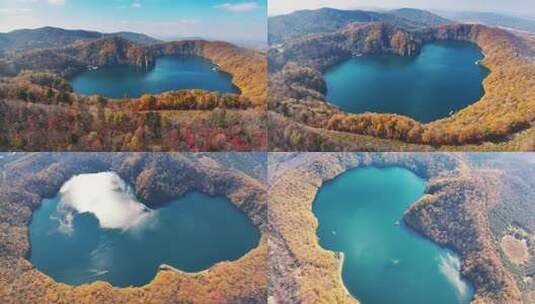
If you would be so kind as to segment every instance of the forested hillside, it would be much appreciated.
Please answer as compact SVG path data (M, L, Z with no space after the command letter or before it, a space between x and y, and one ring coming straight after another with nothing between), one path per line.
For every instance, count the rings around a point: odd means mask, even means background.
M277 132L269 135L273 150L324 150L327 146L337 150L381 151L390 150L428 150L433 149L456 150L535 150L534 133L535 101L535 39L518 36L506 30L471 24L453 24L409 30L392 22L358 22L349 24L338 30L323 33L304 35L272 47L269 52L270 83L269 110L269 127ZM418 56L424 44L447 40L456 40L474 43L481 48L486 57L480 63L491 71L483 83L485 95L478 101L446 118L423 124L408 117L394 114L364 113L353 114L344 112L325 99L326 84L322 74L327 68L354 57L375 54L393 54L401 56Z
M0 133L0 149L40 151L60 150L85 151L212 151L231 150L238 151L265 150L267 143L265 128L265 101L267 97L267 62L263 53L238 47L225 42L183 41L143 45L115 36L91 40L81 40L68 45L54 48L39 48L19 51L0 58L0 72L4 77L0 79L0 127L5 131ZM147 69L153 68L155 58L164 55L196 55L210 60L222 70L231 74L233 83L239 88L240 94L224 94L194 90L167 92L155 95L146 95L139 98L111 99L101 96L87 96L74 92L68 80L70 76L86 70L88 66L99 67L120 64L138 65Z
M114 36L123 38L135 43L146 44L148 45L162 42L159 40L143 34L128 32L109 33L109 34L92 31L78 30L69 30L53 27L42 27L44 28L15 30L7 33L0 33L0 50L9 51L17 51L38 48L56 47L70 44L77 41L90 40Z
M436 15L423 10L413 9L402 9L383 12L379 12L360 10L342 10L330 8L324 8L316 10L305 10L294 12L290 14L270 17L268 20L269 31L268 36L270 44L276 44L280 43L309 34L332 32L340 29L351 23L387 22L405 29L416 29L430 26L443 25L453 22Z
M238 169L230 167L207 155L154 153L32 153L12 160L3 166L1 176L6 178L0 185L0 274L3 279L0 283L0 297L3 303L101 302L112 303L150 302L163 303L187 302L194 303L265 303L267 290L266 260L267 256L267 195L264 183ZM68 179L77 174L112 171L134 187L138 199L151 208L157 208L193 189L211 195L224 195L238 208L246 214L263 234L258 246L236 261L219 263L204 271L197 273L188 273L162 266L152 281L143 287L116 288L103 280L79 286L71 286L55 282L52 278L36 269L28 260L29 249L28 226L33 211L40 206L43 199L53 196ZM249 159L250 165L243 168L265 166ZM227 157L240 161L242 156L235 154Z
M535 210L534 204L527 204L527 197L533 196L533 182L527 177L532 175L534 167L532 159L514 156L486 155L447 153L289 153L270 156L270 207L269 218L271 237L270 263L268 270L273 283L269 294L274 300L289 299L293 302L307 301L318 302L354 303L359 302L345 291L340 273L340 254L320 247L317 237L318 221L311 209L319 190L325 183L354 168L375 167L401 167L409 170L426 180L425 194L406 210L403 219L407 225L429 239L458 253L462 260L461 272L475 286L475 297L473 303L497 304L510 303L520 304L533 302L535 293L533 281L533 268L535 244L533 238L532 221L527 219ZM526 252L518 251L524 247ZM475 160L482 157L487 160Z

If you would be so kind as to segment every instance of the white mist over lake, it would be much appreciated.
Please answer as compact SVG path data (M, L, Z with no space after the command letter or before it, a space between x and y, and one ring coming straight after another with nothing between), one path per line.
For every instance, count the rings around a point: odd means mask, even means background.
M83 174L74 176L63 185L60 190L60 201L58 208L63 216L60 220L60 230L66 233L70 233L72 229L73 212L82 213L92 213L98 220L100 227L111 229L120 229L125 230L142 226L152 216L152 211L137 200L128 186L116 173L110 172L100 172L102 173Z
M468 291L468 287L466 283L462 280L461 276L460 267L461 269L460 259L454 255L450 253L446 253L445 255L440 255L439 260L439 267L440 271L456 289L457 294L460 299L464 299L466 296Z

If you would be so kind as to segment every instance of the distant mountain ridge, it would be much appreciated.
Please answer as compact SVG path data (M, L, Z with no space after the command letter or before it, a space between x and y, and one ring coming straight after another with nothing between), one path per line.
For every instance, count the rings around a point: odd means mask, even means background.
M133 32L120 31L122 32L111 33L102 35L105 37L110 36L116 36L122 38L123 38L132 42L145 45L150 45L160 43L163 41L147 35Z
M135 43L147 45L159 43L161 41L146 35L137 33L129 32L103 33L94 31L78 30L70 30L54 27L43 27L36 29L24 29L16 30L6 33L0 33L0 50L24 50L34 48L43 48L64 46L82 40L87 40L98 39L113 36L121 37Z
M275 44L291 38L295 38L303 35L315 33L330 32L340 29L351 23L360 22L364 23L375 22L386 22L408 30L453 23L455 23L449 20L427 11L407 8L383 12L368 11L362 10L344 10L329 8L323 8L316 10L303 10L294 12L290 14L271 17L267 20L269 29L268 40L270 44Z
M444 12L443 14L452 19L461 22L480 23L485 25L492 26L508 28L520 31L525 31L535 35L535 18L531 19L524 17L509 15L495 13L489 12Z
M424 10L409 8L403 8L389 11L387 13L416 22L420 23L426 26L437 26L454 23L453 21L445 18L441 16L428 11Z

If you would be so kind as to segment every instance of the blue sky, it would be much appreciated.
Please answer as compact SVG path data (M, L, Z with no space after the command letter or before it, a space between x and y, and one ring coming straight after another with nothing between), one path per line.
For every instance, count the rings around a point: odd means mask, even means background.
M527 15L535 17L535 0L269 0L269 15L276 15L288 13L296 10L307 9L314 9L324 7L329 7L345 9L360 8L396 8L407 7L436 10L451 10L460 11L462 10L491 12Z
M54 26L72 29L83 29L107 32L122 31L132 31L144 33L161 38L200 37L211 39L264 41L266 36L266 28L267 0L0 0L0 32L6 32L14 29L25 28L35 28L45 26Z

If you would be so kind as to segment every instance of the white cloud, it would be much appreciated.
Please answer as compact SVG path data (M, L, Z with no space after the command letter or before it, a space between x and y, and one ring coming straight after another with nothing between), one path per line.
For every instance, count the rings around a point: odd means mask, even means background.
M454 10L461 11L465 10L476 11L492 11L500 13L512 12L523 13L535 11L535 1L529 0L509 0L507 1L501 0L436 0L269 0L268 9L268 14L271 16L290 13L297 10L310 9L317 9L323 7L328 7L342 9L368 9L375 10L379 8L388 9L408 7L424 9L447 10Z
M0 13L0 32L7 32L11 31L15 29L28 28L36 28L44 26L42 20L38 17L33 16L31 12L25 12L24 11L17 13Z
M198 19L180 19L175 21L178 23L181 24L199 24L200 22L200 20Z
M0 8L0 14L17 14L26 13L31 11L31 9L25 8Z
M229 3L219 4L221 5L215 5L214 8L223 9L228 11L239 12L249 11L254 10L259 8L258 4L255 2L245 2L241 3L237 3L233 4Z
M47 0L47 2L51 5L61 5L65 4L65 0Z
M134 2L131 6L134 8L141 8L142 6L142 4L137 2L135 4Z
M32 3L45 2L51 5L61 5L65 4L66 0L17 0L18 2L23 3Z
M446 255L440 255L439 260L440 264L439 267L440 271L450 282L455 289L458 297L461 300L465 299L468 291L468 287L465 281L461 278L461 274L460 270L461 266L459 258L450 253L446 253Z
M125 230L142 226L153 215L152 211L139 202L126 184L117 174L110 172L104 172L92 174L83 174L75 176L70 179L61 187L60 192L61 200L58 206L58 212L62 215L60 221L60 231L68 233L72 231L72 222L74 217L74 213L92 213L98 220L101 227L111 229L120 229Z

